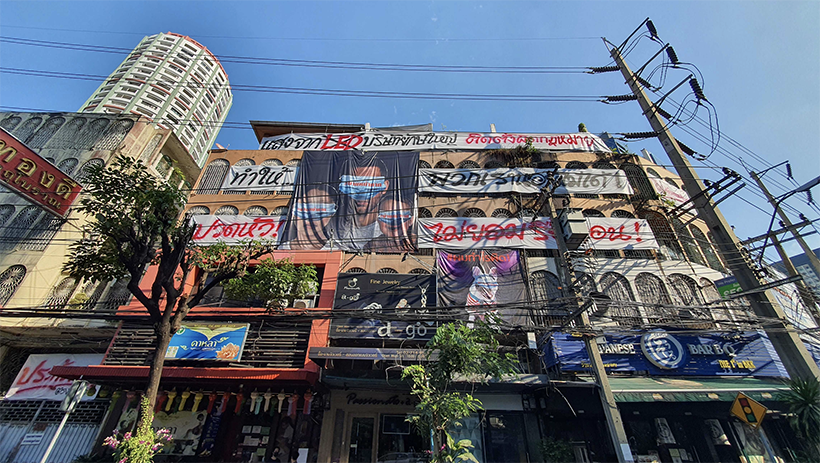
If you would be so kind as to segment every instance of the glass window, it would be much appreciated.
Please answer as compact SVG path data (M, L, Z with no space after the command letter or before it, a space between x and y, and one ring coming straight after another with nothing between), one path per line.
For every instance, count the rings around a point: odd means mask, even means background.
M515 463L528 461L525 438L526 436L522 414L488 412L485 427L486 432L485 453L485 460L494 463Z

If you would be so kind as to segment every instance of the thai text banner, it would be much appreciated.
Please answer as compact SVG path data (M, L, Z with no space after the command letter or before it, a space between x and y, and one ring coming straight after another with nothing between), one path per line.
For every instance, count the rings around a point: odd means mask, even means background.
M53 376L49 373L54 366L78 366L98 365L102 362L103 354L56 354L30 354L5 396L4 400L47 400L62 401L65 397L72 384L73 380ZM82 400L90 400L96 397L96 388L90 386Z
M65 217L82 189L78 183L55 166L37 154L11 135L4 129L0 128L0 178L9 189L38 206L59 217Z
M400 133L371 131L345 134L288 134L263 138L260 145L260 150L320 150L343 151L350 150L375 151L464 149L469 150L499 149L512 148L526 144L528 140L532 140L532 146L540 150L557 151L577 151L611 153L610 149L601 138L590 133L547 134L491 133L434 132L416 132Z
M246 191L259 191L274 192L293 191L296 175L298 169L290 166L267 166L256 165L252 166L231 166L221 188L223 190Z
M526 194L538 194L547 184L548 175L553 169L521 168L495 168L493 169L419 169L419 191L427 193L450 193L454 194L469 193L501 193L512 192ZM563 178L563 184L556 189L556 194L634 194L624 171L611 169L558 169L557 174Z
M184 323L181 327L173 336L168 347L166 357L168 359L192 359L229 361L236 362L240 360L243 350L249 324L230 323L214 324L192 323Z
M646 220L640 219L593 217L586 218L589 229L589 247L598 250L640 250L659 249L658 244Z
M435 218L419 219L418 234L418 248L465 249L498 248L523 249L558 249L550 219L543 217L532 220L524 220L516 218L476 218L452 217L450 218Z
M191 220L195 226L192 242L196 245L210 245L218 243L225 243L231 245L256 240L272 241L275 243L279 241L280 232L288 217L282 216L254 216L199 215L191 217Z

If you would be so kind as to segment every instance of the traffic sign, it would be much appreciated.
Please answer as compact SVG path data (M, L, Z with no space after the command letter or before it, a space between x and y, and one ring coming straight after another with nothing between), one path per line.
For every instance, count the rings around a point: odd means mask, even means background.
M738 393L730 412L742 421L757 429L760 425L768 409L763 405L747 396L742 393Z

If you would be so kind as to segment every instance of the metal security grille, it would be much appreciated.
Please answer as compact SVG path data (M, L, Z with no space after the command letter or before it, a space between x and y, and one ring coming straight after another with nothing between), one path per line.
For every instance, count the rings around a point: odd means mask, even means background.
M32 420L40 407L42 401L30 400L2 400L0 404L0 422L28 422ZM100 424L108 406L108 401L96 401L81 402L69 417L68 422L74 423ZM61 401L45 401L36 421L47 423L57 423L62 420L64 413L59 408Z
M46 122L30 139L27 144L28 147L32 149L38 149L43 148L65 122L65 118L57 116L59 117L52 117L46 121Z
M251 323L240 364L261 368L303 368L307 350L311 324L310 322L275 322L257 321ZM125 323L118 333L105 359L105 365L148 365L152 353L155 337L153 328L148 324ZM170 361L167 365L172 366L174 361Z
M26 275L26 268L21 265L13 265L0 274L0 305L5 306L14 294Z

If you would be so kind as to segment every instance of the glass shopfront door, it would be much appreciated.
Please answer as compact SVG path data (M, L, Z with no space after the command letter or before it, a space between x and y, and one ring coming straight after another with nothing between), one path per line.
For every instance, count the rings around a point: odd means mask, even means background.
M348 443L349 441L348 463L372 463L374 454L374 444L376 420L376 416L352 416L350 420Z

